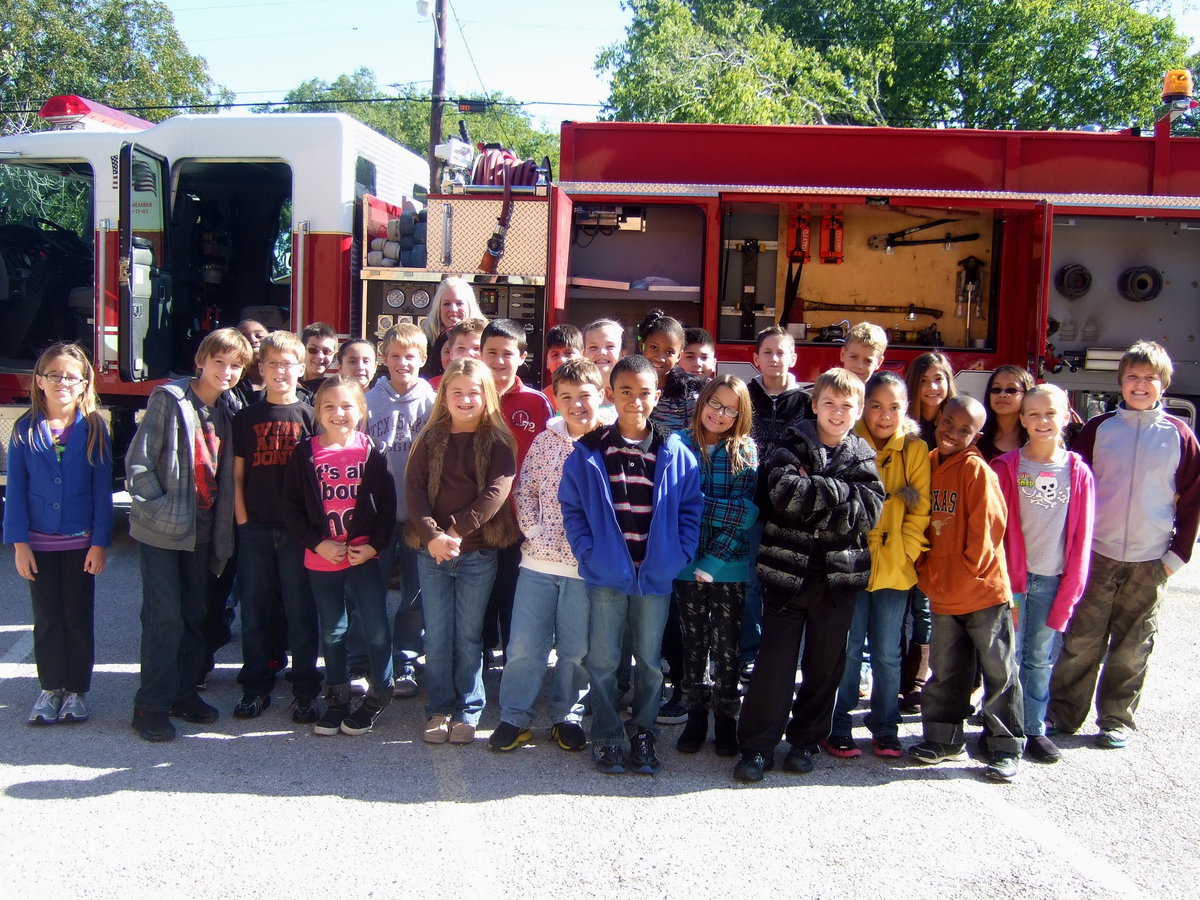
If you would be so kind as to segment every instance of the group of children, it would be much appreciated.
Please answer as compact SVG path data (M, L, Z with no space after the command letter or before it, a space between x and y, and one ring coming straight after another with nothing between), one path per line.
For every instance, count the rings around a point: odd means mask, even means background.
M132 727L149 742L174 738L172 718L211 723L219 712L201 698L213 578L236 560L243 660L235 718L257 718L269 705L287 647L294 719L322 735L367 733L394 698L426 693L425 743L472 743L485 704L484 665L497 642L504 652L499 721L488 746L503 753L530 741L550 650L556 657L548 707L553 741L567 751L588 746L598 771L656 773L664 655L687 717L675 747L695 754L713 737L717 755L736 757L735 779L758 782L773 765L781 737L788 741L784 771L811 772L815 755L861 756L851 732L865 650L873 677L866 724L876 756L900 757L901 703L919 704L925 736L908 754L925 765L962 757L977 675L983 680L981 748L991 779L1011 780L1021 753L1047 763L1061 756L1049 737L1081 728L1095 692L1102 746L1122 747L1130 736L1166 577L1188 560L1200 517L1200 451L1188 427L1161 410L1171 363L1158 344L1137 343L1120 363L1121 407L1086 424L1069 452L1061 439L1070 413L1061 389L993 376L994 414L1015 397L1021 442L1000 454L1014 421L990 430L991 465L975 444L989 417L980 402L957 394L946 357L927 353L910 366L908 383L884 368L885 333L865 323L851 330L834 367L806 391L794 380L795 342L783 327L758 334L752 381L716 374L713 339L655 311L639 327L639 351L626 355L620 322L554 327L546 337L552 384L543 395L517 377L528 356L522 327L480 317L467 283L448 278L430 309L434 332L397 324L378 345L354 340L338 349L331 329L318 323L298 336L249 323L209 333L196 352L197 376L156 387L126 457L131 533L139 544L143 589L140 681ZM39 358L31 407L12 433L4 529L33 597L40 692L30 722L82 721L92 668L92 594L111 536L111 452L84 354L72 344L56 344ZM913 652L933 670L913 697L904 656ZM354 671L366 674L365 695L351 702ZM668 649L669 622L678 623L679 648ZM755 661L742 698L747 656ZM628 718L620 699L633 686Z

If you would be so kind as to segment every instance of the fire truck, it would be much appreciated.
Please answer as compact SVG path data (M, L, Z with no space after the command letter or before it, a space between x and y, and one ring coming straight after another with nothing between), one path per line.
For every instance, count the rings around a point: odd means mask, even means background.
M63 96L48 100L39 114L62 129L0 137L0 403L27 402L34 360L54 340L77 339L94 354L97 390L111 418L118 448L153 385L167 376L192 373L195 347L206 331L253 317L271 328L299 329L314 321L326 321L343 337L361 334L362 212L366 198L399 214L416 212L427 190L428 168L426 161L347 116L334 114L235 116L179 115L156 125L79 97ZM5 409L9 423L21 407Z
M544 191L512 192L507 205L497 189L445 181L429 201L429 267L474 278L490 313L503 313L507 301L528 317L531 335L548 325L615 317L632 329L652 307L714 334L723 368L749 375L756 332L780 321L797 337L799 378L810 380L837 361L840 343L850 325L863 320L882 325L891 337L886 364L901 371L919 354L935 348L948 354L972 394L996 365L1015 363L1072 391L1081 412L1112 404L1117 391L1115 370L1122 351L1141 337L1163 343L1176 365L1170 396L1175 411L1192 420L1200 382L1200 140L1170 134L1179 103L1150 132L1018 131L680 124L563 123L560 179ZM420 289L421 272L367 272L367 330L377 332L398 314L420 315L405 299ZM481 250L501 230L506 248L494 275L481 274Z

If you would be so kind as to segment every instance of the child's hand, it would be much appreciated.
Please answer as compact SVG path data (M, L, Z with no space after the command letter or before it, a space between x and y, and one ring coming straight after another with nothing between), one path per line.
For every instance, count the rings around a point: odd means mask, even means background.
M319 543L315 552L328 562L333 563L340 563L347 558L347 546L344 544L327 539Z
M33 582L38 571L33 553L28 543L15 543L15 561L18 574L23 578Z
M102 573L106 566L106 551L104 547L96 546L91 546L85 556L84 567L84 571L89 574L98 575Z
M427 547L430 554L438 564L450 561L460 555L461 540L444 533L430 540Z
M377 555L376 549L369 544L364 544L360 545L352 545L347 548L347 553L351 566L361 565Z

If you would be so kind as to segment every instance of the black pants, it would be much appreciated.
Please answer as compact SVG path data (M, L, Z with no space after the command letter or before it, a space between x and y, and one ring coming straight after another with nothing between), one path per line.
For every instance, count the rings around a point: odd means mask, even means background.
M520 569L521 551L521 541L515 545L497 550L497 570L485 617L483 640L484 647L506 649L509 638L515 592Z
M711 710L715 715L737 717L742 701L738 691L740 671L740 647L746 588L745 582L727 583L706 583L677 580L673 582L674 600L678 605L682 630L682 677L675 682L682 687L683 702L689 712ZM712 682L708 678L710 657L714 672Z
M52 551L32 551L38 571L30 585L33 614L34 653L41 689L82 693L89 691L94 663L94 576L83 571L88 549Z
M737 736L742 750L772 755L786 726L786 740L795 747L813 747L829 735L837 689L844 670L847 638L853 615L856 590L832 590L822 578L812 580L801 595L784 595L764 585L762 639L757 662L742 707ZM796 661L803 640L803 655L800 661L801 683L798 690L795 683Z

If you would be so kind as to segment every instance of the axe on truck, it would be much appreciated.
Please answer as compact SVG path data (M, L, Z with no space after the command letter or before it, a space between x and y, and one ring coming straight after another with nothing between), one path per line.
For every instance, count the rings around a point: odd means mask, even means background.
M927 315L936 319L941 318L943 314L942 310L909 304L908 305L844 304L802 300L804 310L846 312L850 311L895 313L914 316L919 315Z

